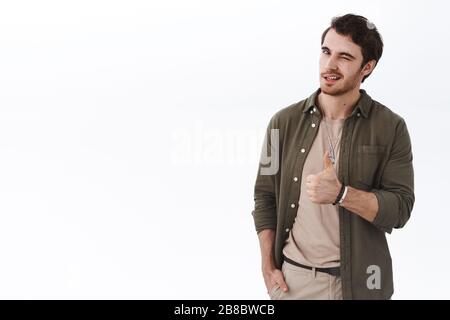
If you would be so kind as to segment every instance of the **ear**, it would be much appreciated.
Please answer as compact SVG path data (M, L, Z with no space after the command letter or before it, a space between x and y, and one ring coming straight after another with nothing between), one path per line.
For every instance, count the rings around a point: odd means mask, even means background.
M361 71L362 78L363 78L372 72L376 65L376 60L370 60L364 65Z

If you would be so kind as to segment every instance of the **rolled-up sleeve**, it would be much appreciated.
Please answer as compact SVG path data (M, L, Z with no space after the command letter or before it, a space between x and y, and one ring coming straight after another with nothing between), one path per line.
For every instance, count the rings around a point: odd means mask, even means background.
M390 234L393 228L400 228L404 226L409 219L412 211L415 199L414 190L414 185L413 158L410 138L405 121L402 118L397 125L395 138L390 155L382 174L380 188L371 190L375 195L378 201L378 213L372 223L380 229Z
M280 154L280 141L271 141L275 136L279 140L279 134L271 134L273 129L278 130L276 127L275 115L270 121L266 131L261 154L254 190L254 210L252 211L255 227L257 233L265 229L276 229L277 221L277 208L276 185L276 180L280 173ZM270 157L270 163L268 160Z

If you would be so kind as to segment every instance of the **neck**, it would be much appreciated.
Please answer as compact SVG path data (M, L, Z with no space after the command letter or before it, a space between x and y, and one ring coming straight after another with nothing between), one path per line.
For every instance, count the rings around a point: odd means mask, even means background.
M354 89L341 95L335 96L330 95L326 94L321 91L317 97L316 101L318 105L321 109L325 117L335 120L340 119L345 119L350 115L354 108L360 96L359 88Z

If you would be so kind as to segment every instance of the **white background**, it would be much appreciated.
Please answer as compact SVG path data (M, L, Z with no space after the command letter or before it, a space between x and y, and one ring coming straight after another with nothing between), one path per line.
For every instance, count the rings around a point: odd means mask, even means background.
M448 6L446 1L142 1L2 1L0 5L0 298L56 299L219 299L268 299L261 275L259 247L252 217L253 189L264 130L271 116L280 109L309 96L318 86L318 61L321 35L333 16L349 13L362 14L375 23L384 38L385 51L374 73L362 86L374 98L405 118L413 143L416 201L409 224L388 237L394 264L395 299L429 298L449 298L449 177L448 167L450 126Z

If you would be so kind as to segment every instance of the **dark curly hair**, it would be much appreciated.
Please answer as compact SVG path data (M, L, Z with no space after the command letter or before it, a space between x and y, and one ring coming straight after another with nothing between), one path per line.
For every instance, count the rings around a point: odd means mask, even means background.
M323 44L326 34L330 29L334 29L339 34L345 36L350 36L350 37L354 43L361 47L363 58L361 69L369 60L375 60L377 64L382 55L383 49L383 43L382 38L374 24L364 17L359 15L347 14L346 15L335 17L331 20L331 25L322 33L321 44ZM363 81L371 74L367 74L362 80Z

